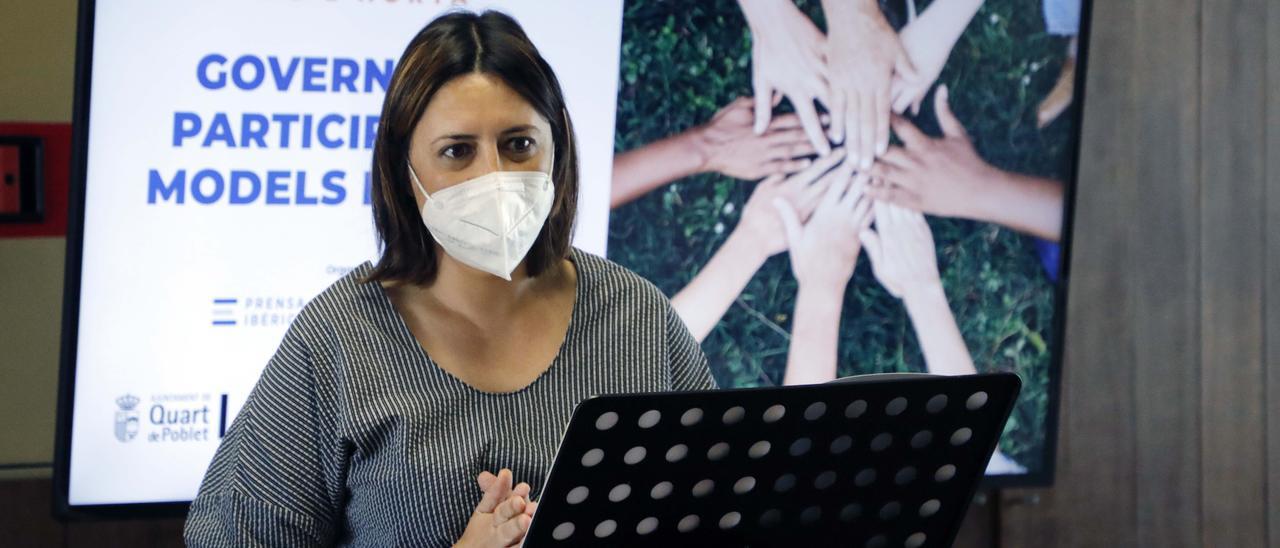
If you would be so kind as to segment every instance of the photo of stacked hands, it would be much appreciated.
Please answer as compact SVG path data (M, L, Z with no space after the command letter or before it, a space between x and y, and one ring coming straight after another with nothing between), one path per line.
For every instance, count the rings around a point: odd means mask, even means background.
M671 295L674 308L706 350L721 387L820 383L851 374L905 369L952 376L1007 369L1032 378L1007 431L1022 429L1011 451L1003 441L987 471L992 474L1022 474L1039 463L1044 434L1044 379L1048 368L1058 243L1061 236L1073 119L1062 114L1072 105L1080 2L1072 0L870 0L738 0L677 21L676 9L653 0L629 1L625 10L617 147L611 193L610 258L644 274ZM961 284L998 293L1017 285L1038 304L1024 306L1017 296L992 297L976 317L1015 317L1018 348L1008 349L1009 334L980 332L958 318L947 298ZM679 117L674 103L691 99L673 91L693 77L693 82L745 82L749 91L726 85L694 97L695 103L737 92L737 96L714 104L715 114L661 137L627 116ZM1030 56L1002 75L1021 103L995 106L1017 111L984 124L988 109L960 110L983 101L955 99L1007 93L983 88L974 73L985 57L1013 57ZM856 332L853 345L874 337L886 348L886 364L845 363L842 330ZM765 324L767 336L782 342L776 358L746 359L736 354L756 332L737 323ZM653 76L656 55L678 50L682 40L699 62L674 54L668 77ZM747 34L722 49L710 28L733 26L730 7ZM958 272L948 279L946 265L969 257L983 266L977 280ZM1019 354L1024 340L1031 340L1027 370L987 356ZM774 256L784 256L790 280L779 280L764 267ZM904 314L908 330L883 329L885 316ZM698 199L715 219L681 214ZM945 223L961 235L935 239L935 226ZM897 309L848 309L867 303L894 302ZM658 44L642 54L631 48L633 41ZM854 276L863 255L870 274ZM716 331L725 342L707 343ZM1018 52L1020 40L1035 46Z

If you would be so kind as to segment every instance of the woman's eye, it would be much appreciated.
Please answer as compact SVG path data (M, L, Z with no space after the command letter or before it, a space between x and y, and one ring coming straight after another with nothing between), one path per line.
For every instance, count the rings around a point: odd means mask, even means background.
M515 137L508 141L508 146L513 152L524 153L531 151L535 144L532 138L526 137Z
M471 145L463 143L457 143L444 148L441 152L441 156L451 159L459 159L464 158L470 155L472 151Z

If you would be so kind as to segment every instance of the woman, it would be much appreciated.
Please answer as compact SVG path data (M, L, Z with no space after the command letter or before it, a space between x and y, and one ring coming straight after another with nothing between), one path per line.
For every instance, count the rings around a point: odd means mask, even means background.
M413 39L402 56L388 88L374 152L372 202L383 253L376 265L364 264L316 297L295 320L216 454L189 514L185 534L188 545L309 545L513 546L522 540L562 431L575 404L593 394L714 388L705 357L662 293L632 272L570 247L577 188L577 162L568 115L557 79L516 22L503 14L454 12L434 20Z

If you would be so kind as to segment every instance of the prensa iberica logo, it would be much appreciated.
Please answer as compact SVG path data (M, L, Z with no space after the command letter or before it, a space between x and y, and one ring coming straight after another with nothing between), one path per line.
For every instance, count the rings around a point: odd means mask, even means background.
M122 442L128 442L135 438L140 428L140 421L136 407L140 400L135 396L127 394L115 400L118 408L115 414L115 435L118 440Z
M299 296L275 295L259 295L240 297L216 297L212 299L212 327L284 327L290 325L308 301L304 298Z

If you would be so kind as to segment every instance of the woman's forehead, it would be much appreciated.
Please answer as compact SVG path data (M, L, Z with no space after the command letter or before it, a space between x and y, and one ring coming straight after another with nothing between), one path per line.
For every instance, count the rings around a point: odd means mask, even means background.
M472 73L452 79L445 84L435 93L424 112L422 120L432 133L445 133L491 131L502 131L514 126L529 125L540 128L548 128L548 123L530 103L498 77L482 73Z

